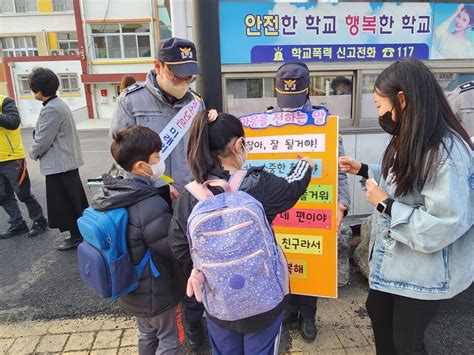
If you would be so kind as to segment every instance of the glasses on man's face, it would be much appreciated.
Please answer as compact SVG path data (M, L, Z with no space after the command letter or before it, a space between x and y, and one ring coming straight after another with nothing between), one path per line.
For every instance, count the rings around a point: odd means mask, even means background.
M178 77L171 71L167 65L165 67L164 73L170 81L171 80L174 84L180 83L184 81L190 84L191 83L192 83L196 80L196 76L195 75L184 77Z

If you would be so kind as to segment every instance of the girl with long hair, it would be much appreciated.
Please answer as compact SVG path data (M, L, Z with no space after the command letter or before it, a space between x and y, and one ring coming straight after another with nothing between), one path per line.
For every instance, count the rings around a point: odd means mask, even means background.
M229 114L203 111L194 118L190 131L187 157L188 163L196 183L201 184L209 180L221 180L229 181L234 174L241 173L247 157L247 151L243 127L239 119ZM271 309L239 318L239 313L232 321L218 318L209 312L206 317L210 342L214 354L277 354L281 326L288 295L287 291ZM310 158L301 157L287 177L278 177L260 168L251 168L245 172L239 190L245 192L263 205L265 217L270 224L275 216L291 208L305 191L310 181L314 163ZM199 278L194 291L199 291L201 283L205 282L203 274L196 276L197 272L193 268L188 241L186 237L188 218L198 201L187 189L181 194L176 203L169 233L171 250L183 266L186 273L192 275L191 280ZM248 305L261 295L244 293L248 299ZM224 190L211 185L209 188L215 196ZM222 274L222 285L217 287L225 287L226 274ZM289 280L285 279L284 290L289 288ZM242 267L253 268L250 262ZM238 305L246 309L247 302ZM287 267L286 262L283 258L284 271ZM269 236L274 240L274 234ZM251 279L245 282L251 283Z
M473 147L468 135L452 112L442 90L431 71L420 61L408 59L395 62L383 71L376 80L374 94L381 127L392 137L383 155L381 166L363 164L349 157L340 157L339 163L341 170L364 177L368 202L375 207L372 223L369 257L370 268L369 279L370 289L366 305L373 327L377 354L427 354L424 344L424 334L441 301L453 297L471 285L473 276L474 244L472 208L474 204L474 186Z

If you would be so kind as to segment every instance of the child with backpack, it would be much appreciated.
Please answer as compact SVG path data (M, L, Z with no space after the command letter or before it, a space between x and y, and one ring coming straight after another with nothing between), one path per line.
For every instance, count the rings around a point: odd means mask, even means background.
M289 276L285 257L276 242L270 225L275 216L291 208L305 191L310 181L314 162L306 157L300 159L286 178L277 177L260 167L245 171L241 170L246 160L247 152L243 128L240 120L232 115L211 110L200 113L194 118L190 131L187 157L189 165L195 179L178 198L170 227L169 240L172 251L182 264L186 273L191 276L188 282L188 296L195 294L198 300L202 300L206 309L209 339L214 354L272 354L278 351L279 337L289 290Z
M133 266L143 265L137 288L119 299L118 303L126 311L136 316L140 333L138 344L140 354L176 354L181 347L180 334L180 318L177 314L179 301L184 297L184 286L185 280L179 264L172 255L168 243L168 228L172 214L169 185L163 184L159 188L155 182L164 172L164 161L159 158L162 145L159 135L147 127L139 126L129 126L115 134L111 147L111 152L114 159L126 172L124 178L117 178L110 176L104 176L104 186L94 199L90 207L105 212L125 207L128 212L128 223L126 227L126 241Z

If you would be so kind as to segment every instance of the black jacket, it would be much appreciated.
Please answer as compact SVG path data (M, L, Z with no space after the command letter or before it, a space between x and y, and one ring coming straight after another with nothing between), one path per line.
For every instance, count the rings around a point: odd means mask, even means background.
M109 176L104 176L104 185L100 192L94 197L91 207L103 211L123 207L127 208L129 216L127 231L127 243L132 260L135 266L140 262L149 247L153 252L153 260L160 273L158 278L154 279L148 266L141 276L138 289L119 300L119 305L125 310L138 317L153 317L177 305L184 296L185 290L185 281L181 266L171 253L168 242L168 228L172 213L169 190L169 186L155 187L145 178L127 174L127 178L123 179Z
M248 193L262 203L268 220L271 224L276 215L285 211L294 206L300 197L306 190L311 178L311 169L308 163L301 160L292 170L287 178L282 178L265 171L262 167L249 169L246 176L243 180L240 190ZM193 267L187 238L187 220L198 200L186 190L180 195L176 203L172 220L170 226L169 237L170 247L174 255L181 263L188 278ZM281 304L271 311L241 320L230 322L216 319L208 315L214 322L223 327L242 333L252 333L270 326L281 313L285 307L286 299ZM229 180L230 176L227 172L217 171L212 174L214 178ZM213 190L215 194L220 192Z
M3 101L2 106L0 109L0 127L2 127L9 130L13 130L17 129L20 125L21 121L19 114L18 109L15 104L15 102L11 98L5 97Z

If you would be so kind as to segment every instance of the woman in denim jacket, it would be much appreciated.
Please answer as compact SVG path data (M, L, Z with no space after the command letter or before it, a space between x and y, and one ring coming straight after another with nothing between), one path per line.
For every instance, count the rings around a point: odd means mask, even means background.
M402 60L394 63L382 72L376 80L374 93L380 125L392 137L383 155L381 167L363 164L349 157L341 157L339 163L342 171L362 176L367 190L367 200L376 208L374 212L369 253L370 271L369 279L370 289L366 305L371 319L374 332L377 354L427 354L424 344L424 333L435 313L441 300L451 298L469 287L473 279L474 239L472 207L474 203L474 162L473 147L468 135L451 111L443 92L432 73L423 63L413 60Z

